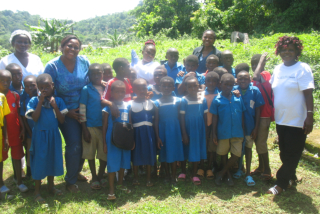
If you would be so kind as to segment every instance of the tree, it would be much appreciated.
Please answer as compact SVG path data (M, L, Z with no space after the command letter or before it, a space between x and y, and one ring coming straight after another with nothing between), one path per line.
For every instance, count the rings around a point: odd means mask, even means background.
M123 43L126 38L126 36L121 34L117 34L117 30L115 28L113 35L109 34L107 34L107 38L101 38L102 41L107 41L110 45L111 43L111 47L113 47L113 48L120 45L122 43Z

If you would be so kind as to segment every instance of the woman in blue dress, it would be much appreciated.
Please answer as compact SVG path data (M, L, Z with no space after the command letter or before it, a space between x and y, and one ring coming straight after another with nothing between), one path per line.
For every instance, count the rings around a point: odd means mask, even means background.
M200 185L201 183L200 179L196 176L198 163L200 161L207 158L206 145L206 113L208 112L206 99L202 96L197 96L199 85L197 78L193 77L189 77L186 81L187 91L188 95L182 98L180 109L181 117L181 123L182 135L184 146L184 153L185 159L193 163L192 175L191 180L196 185ZM182 162L182 172L177 179L181 180L185 180L186 176L186 161Z
M62 99L58 97L53 97L54 93L54 88L51 76L47 74L42 74L37 77L37 84L38 88L41 93L40 97L32 97L27 106L26 117L34 120L35 122L32 135L32 141L30 151L30 164L33 178L35 181L35 201L41 203L45 202L40 193L41 180L47 177L48 181L48 191L53 194L60 195L63 193L59 190L54 188L54 176L60 176L64 174L63 168L62 147L62 141L58 126L58 122L62 124L68 111Z
M138 166L143 165L147 165L147 186L149 187L154 185L151 181L151 166L154 166L156 159L156 143L154 129L154 120L156 121L158 119L157 110L152 101L146 100L147 92L147 84L146 80L139 78L141 79L136 79L133 83L133 90L137 97L134 101L131 101L129 116L130 121L133 125L134 129L135 141L135 147L132 153L132 158L134 173L134 178L133 185L139 185L138 176Z
M172 172L171 179L171 183L174 185L176 182L176 171L177 161L184 161L183 147L181 133L179 118L180 102L181 102L180 98L172 96L172 93L174 89L174 80L170 77L166 76L161 79L160 84L160 89L163 95L160 99L155 101L155 105L157 106L159 113L159 124L155 124L156 129L155 130L159 136L158 140L158 147L160 150L159 158L159 162L163 163L170 163ZM167 175L170 177L168 168L168 164L165 164Z

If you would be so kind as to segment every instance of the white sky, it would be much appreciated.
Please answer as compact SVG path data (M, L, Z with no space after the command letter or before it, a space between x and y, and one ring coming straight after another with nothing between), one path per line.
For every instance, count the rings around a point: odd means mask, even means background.
M0 11L5 10L10 10L14 12L19 11L26 11L33 15L39 15L43 18L70 19L74 21L78 21L99 16L110 14L117 12L128 11L135 8L138 4L140 0L86 0L88 1L80 0L77 1L73 0L55 0L51 1L45 0L1 0Z

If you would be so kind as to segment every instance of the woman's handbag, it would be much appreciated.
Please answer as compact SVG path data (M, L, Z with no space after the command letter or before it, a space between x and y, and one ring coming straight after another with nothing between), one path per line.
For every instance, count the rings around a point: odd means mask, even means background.
M113 126L111 139L111 143L115 146L121 149L125 150L129 150L133 149L134 145L134 130L132 124L124 122L113 122Z

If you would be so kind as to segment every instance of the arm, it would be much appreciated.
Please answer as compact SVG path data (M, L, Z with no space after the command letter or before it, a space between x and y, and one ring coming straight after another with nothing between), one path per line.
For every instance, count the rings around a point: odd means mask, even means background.
M267 60L269 60L269 57L268 59L266 58L268 54L269 53L266 53L262 54L262 55L256 68L253 75L253 80L256 81L261 82L261 77L260 73L263 71Z
M243 134L245 137L245 126L244 117L244 113L242 113L242 124Z
M260 107L256 107L258 108L255 108L255 127L252 132L251 135L251 139L255 140L257 136L259 127L260 119L260 114L261 110Z
M103 111L103 125L102 130L103 136L106 136L107 131L108 127L108 118L109 114L107 112ZM108 151L107 147L106 138L106 137L103 137L103 150L106 155Z
M108 100L102 98L101 101L101 105L102 107L109 106L110 108L110 109L112 116L115 116L113 117L118 118L120 116L120 112L117 106L118 105L116 105L112 102Z
M45 97L43 93L42 92L39 98L39 101L35 110L32 114L32 119L36 122L37 122L40 116L41 112L42 104L44 100Z
M57 118L59 122L59 123L63 124L65 120L65 116L61 113L59 108L56 103L55 98L52 96L50 99L50 103L54 110L56 114ZM40 103L39 101L38 105ZM38 109L38 106L37 107Z
M163 146L162 142L159 136L159 109L155 106L154 105L155 109L155 114L154 125L155 133L157 141L157 145L160 150L162 145Z
M7 138L7 124L5 116L4 118L4 122L3 120L4 124L2 128L1 126L3 135L4 142L3 140L4 144L3 151L8 151L9 147L9 146Z
M20 138L21 142L23 142L25 138L25 128L21 115L20 114L18 115L19 121L19 125L20 123L21 130L19 138Z
M180 117L181 130L182 134L183 143L186 145L190 144L189 143L189 138L186 131L185 122L185 114L181 114Z
M217 134L217 129L218 119L218 115L213 114L212 126L213 140L214 144L217 145L218 145Z
M205 134L206 138L207 139L208 139L208 132L209 134L207 127L207 113L204 113L203 117L204 117L205 130L206 136ZM208 142L206 139L206 145Z
M32 131L29 126L29 125L25 116L22 116L22 119L26 130L30 137L32 137Z
M132 112L130 108L129 113L129 122L132 126L133 125L131 116ZM132 151L135 147L135 143L134 141L134 145L132 149L131 149Z
M306 89L308 90L304 90L303 92L305 99L307 110L307 116L304 122L304 127L302 128L306 131L303 133L307 134L311 133L313 129L313 108L314 110L313 96L312 91L313 93L313 89Z

